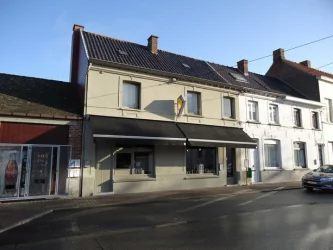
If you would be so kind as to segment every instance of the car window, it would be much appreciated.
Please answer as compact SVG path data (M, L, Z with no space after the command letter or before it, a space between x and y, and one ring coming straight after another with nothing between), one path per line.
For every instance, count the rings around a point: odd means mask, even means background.
M333 166L329 165L325 165L317 169L317 172L328 173L333 173Z

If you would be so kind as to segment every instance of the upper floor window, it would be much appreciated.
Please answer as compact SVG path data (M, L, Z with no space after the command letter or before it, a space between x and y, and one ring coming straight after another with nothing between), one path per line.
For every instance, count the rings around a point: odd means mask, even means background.
M258 121L258 103L253 101L248 101L248 120L253 121Z
M200 107L201 98L200 93L194 92L187 92L187 104L188 112L189 114L200 115L201 113L201 105Z
M294 126L299 127L303 126L302 125L301 118L301 110L296 108L295 107L293 111L294 115Z
M319 129L319 125L318 112L312 112L312 128L317 129Z
M123 85L122 105L124 107L126 107L136 109L140 109L140 85L135 83L132 83L124 82Z
M235 105L234 98L226 97L224 97L223 100L223 117L230 118L235 118Z
M277 123L279 123L278 110L278 105L270 104L269 107L269 123L279 124Z
M332 111L332 100L330 99L325 99L326 111L326 121L329 122L333 122Z

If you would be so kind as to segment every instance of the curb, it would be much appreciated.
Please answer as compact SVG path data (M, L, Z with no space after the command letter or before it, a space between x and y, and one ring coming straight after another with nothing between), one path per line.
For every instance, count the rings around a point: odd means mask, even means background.
M23 225L32 221L39 218L44 216L48 214L53 212L53 210L51 209L46 211L45 211L41 213L37 214L26 219L24 219L16 223L4 228L0 230L0 234L4 232L19 226Z

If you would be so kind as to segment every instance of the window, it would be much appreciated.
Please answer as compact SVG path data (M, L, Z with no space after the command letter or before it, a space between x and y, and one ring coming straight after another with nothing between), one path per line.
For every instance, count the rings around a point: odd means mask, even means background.
M270 168L275 167L273 168L278 168L280 167L279 160L279 142L275 140L265 140L264 144L265 162L265 167Z
M251 121L258 121L258 103L253 101L249 101L248 104L248 119Z
M208 173L215 174L217 173L216 158L216 149L214 148L187 148L186 153L186 173L189 174L201 174Z
M236 81L242 82L246 82L247 84L248 80L246 78L239 74L235 73L230 73L230 75L234 78L235 78Z
M132 147L134 148L126 147L118 147L116 151L116 173L121 174L144 174L148 175L153 174L153 151L151 148L143 147Z
M128 53L126 51L122 50L118 50L118 51L120 55L124 55L128 56Z
M190 66L188 64L184 63L181 64L186 68L190 68Z
M302 125L301 120L301 110L296 108L295 107L293 111L294 113L294 126L299 127L303 126Z
M328 151L329 163L331 163L332 165L333 161L333 142L328 142Z
M332 111L332 100L330 99L325 99L326 111L326 120L327 122L331 122L331 123L333 122Z
M140 109L140 85L138 84L124 82L123 85L123 93L122 106L125 107L136 109Z
M295 142L294 145L294 163L295 167L299 167L306 168L305 147L305 143L301 142Z
M323 145L318 145L318 153L319 163L319 167L320 167L324 165L324 159L323 161L324 157L324 154Z
M234 109L234 98L224 97L223 100L223 117L230 118L235 118Z
M269 107L269 123L276 124L280 123L279 122L278 115L278 106L273 104L270 104Z
M200 93L194 92L189 92L187 93L188 113L191 114L199 115L201 114L200 109L200 102L201 100Z
M317 129L319 129L319 125L318 114L317 112L312 112L312 128Z

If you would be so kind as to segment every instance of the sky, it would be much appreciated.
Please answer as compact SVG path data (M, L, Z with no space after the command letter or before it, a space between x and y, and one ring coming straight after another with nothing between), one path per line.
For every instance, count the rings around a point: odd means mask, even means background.
M235 66L239 60L244 59L251 60L272 54L273 50L280 48L287 49L325 37L333 35L333 0L280 0L276 1L260 0L204 0L104 0L87 1L83 0L59 0L55 1L37 0L0 0L0 73L4 73L31 76L65 81L69 81L72 26L77 23L84 26L85 30L111 37L146 45L148 37L152 34L159 36L159 48L163 50L229 66ZM333 37L323 41L286 52L286 59L298 62L305 60L310 60L313 68L317 68L323 65L333 62ZM249 70L261 74L265 74L272 63L272 56L249 64ZM333 64L320 69L333 74Z

